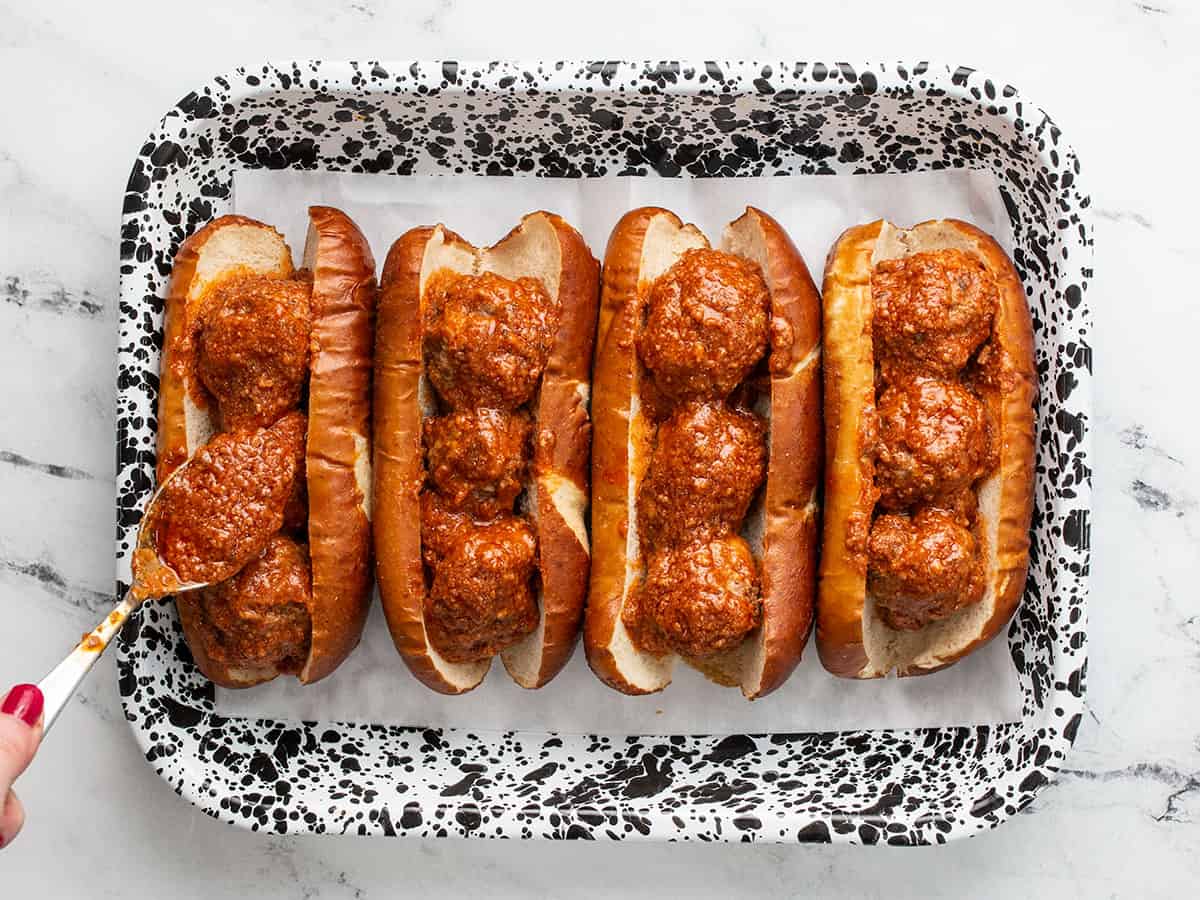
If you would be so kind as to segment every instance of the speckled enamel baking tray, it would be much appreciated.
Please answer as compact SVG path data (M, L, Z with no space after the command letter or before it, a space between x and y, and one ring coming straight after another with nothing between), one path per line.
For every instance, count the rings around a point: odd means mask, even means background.
M156 392L163 300L172 257L184 237L229 208L234 170L260 167L365 172L592 177L617 174L662 177L914 172L953 166L994 171L1012 220L1016 262L1033 309L1040 383L1036 503L1029 589L1006 635L1025 699L1021 722L978 727L842 733L627 737L471 732L348 722L293 722L227 718L215 714L213 688L193 666L172 605L151 604L128 626L119 644L120 691L128 720L149 763L176 791L217 819L264 831L574 838L744 840L911 844L939 843L992 828L1024 808L1061 765L1081 722L1086 666L1086 595L1089 558L1091 334L1085 291L1091 278L1092 235L1076 155L1048 116L1013 89L968 68L929 64L700 62L616 63L301 62L237 69L189 93L169 112L139 150L125 197L121 247L117 508L118 579L127 580L129 547L153 478Z

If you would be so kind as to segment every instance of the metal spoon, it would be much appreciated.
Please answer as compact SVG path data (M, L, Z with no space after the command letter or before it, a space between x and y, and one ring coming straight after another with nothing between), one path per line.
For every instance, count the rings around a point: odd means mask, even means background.
M154 544L158 512L156 505L166 486L187 467L186 463L177 468L157 489L149 500L139 526L134 555L142 559L142 566L134 566L134 581L122 600L92 631L84 635L72 652L39 683L44 699L44 732L48 732L60 713L111 641L127 620L147 599L175 594L205 587L206 583L182 582L167 563L162 560Z

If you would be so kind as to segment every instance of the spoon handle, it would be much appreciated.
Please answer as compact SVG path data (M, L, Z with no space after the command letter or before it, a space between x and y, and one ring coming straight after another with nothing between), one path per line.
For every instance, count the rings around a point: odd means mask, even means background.
M133 597L131 592L127 592L122 600L95 629L84 636L72 652L39 683L44 699L43 727L45 734L49 731L60 713L114 636L133 612L140 606L142 601Z

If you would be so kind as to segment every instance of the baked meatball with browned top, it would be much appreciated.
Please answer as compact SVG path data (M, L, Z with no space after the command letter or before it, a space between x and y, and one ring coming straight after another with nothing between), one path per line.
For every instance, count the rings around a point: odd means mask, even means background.
M765 424L757 415L716 402L685 404L658 428L657 441L637 497L638 521L644 546L652 547L681 540L706 529L736 529L766 474Z
M445 554L435 567L433 581L424 603L424 621L430 642L444 658L452 662L467 662L489 658L532 631L537 626L538 610L530 582L536 560L536 538L530 525L521 518L507 517L487 525L465 529L457 539L450 542Z
M990 336L998 302L998 292L993 277L977 258L961 250L944 249L881 262L872 271L873 333L876 357L881 362L885 379L898 370L932 375L953 376L961 370L978 347Z
M757 266L737 256L710 249L694 249L688 251L655 281L648 294L645 325L637 341L640 358L653 377L653 387L667 400L678 402L693 399L724 400L763 356L768 342L769 291Z
M930 507L918 511L915 516L889 514L881 516L874 523L869 540L868 590L876 598L878 613L886 625L899 630L916 630L981 600L985 589L983 565L975 535L953 512Z
M424 355L428 377L446 405L452 410L486 407L513 410L531 398L545 368L558 326L562 307L536 278L527 277L511 280L487 271L478 275L461 275L443 269L431 276L424 293Z
M222 431L269 427L285 413L298 407L307 381L311 328L311 281L275 278L259 275L242 275L218 283L203 306L197 333L197 376L217 401Z

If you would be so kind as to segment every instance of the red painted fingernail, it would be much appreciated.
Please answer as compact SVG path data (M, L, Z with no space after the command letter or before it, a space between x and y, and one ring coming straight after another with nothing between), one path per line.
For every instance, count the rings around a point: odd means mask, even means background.
M0 708L0 713L11 715L20 719L32 727L37 723L43 711L44 699L41 690L34 684L19 684L11 689Z

